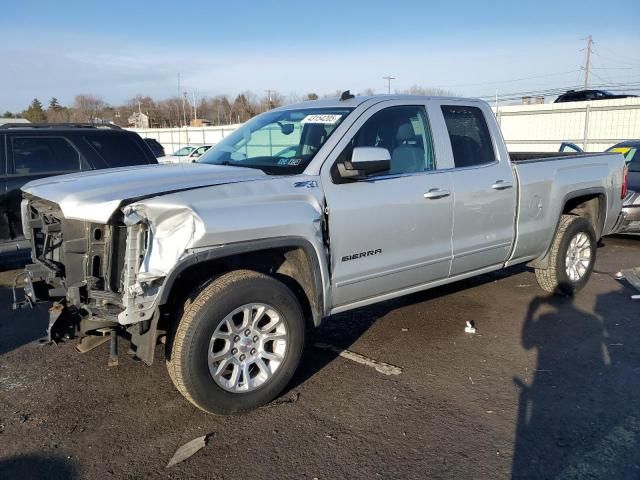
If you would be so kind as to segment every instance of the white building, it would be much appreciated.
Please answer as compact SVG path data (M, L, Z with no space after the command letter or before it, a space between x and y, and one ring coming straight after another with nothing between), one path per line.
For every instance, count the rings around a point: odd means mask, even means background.
M149 117L143 113L136 112L128 117L128 123L129 127L136 128L149 128Z
M0 125L12 123L22 123L26 124L30 123L27 119L21 118L14 118L0 117Z

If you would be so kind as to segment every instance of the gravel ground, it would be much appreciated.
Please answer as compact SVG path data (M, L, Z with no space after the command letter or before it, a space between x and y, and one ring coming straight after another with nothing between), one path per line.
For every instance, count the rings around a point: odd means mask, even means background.
M49 347L38 342L47 323L46 308L11 312L9 287L15 272L0 273L0 479L61 478L289 478L302 479L367 478L537 478L640 478L640 337L638 333L638 304L629 299L635 290L610 276L614 271L640 265L640 239L608 238L598 252L597 270L585 290L572 299L549 298L537 287L533 272L522 266L330 318L313 338L336 349L310 348L290 388L274 404L242 416L211 417L195 409L175 391L165 371L161 345L152 368L122 354L119 368L107 368L108 344L82 356L76 353L71 343ZM213 432L208 445L183 463L164 468L178 447L195 438ZM402 369L399 375L385 375L370 366L336 354L343 348ZM477 334L463 332L467 320L475 321Z

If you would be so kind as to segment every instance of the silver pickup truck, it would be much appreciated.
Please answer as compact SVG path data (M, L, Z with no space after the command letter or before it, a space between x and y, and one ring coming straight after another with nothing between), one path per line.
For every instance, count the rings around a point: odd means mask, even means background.
M249 410L273 399L284 389L299 364L308 331L330 315L525 262L533 267L542 290L571 295L585 285L593 268L599 238L616 230L625 193L624 161L620 154L508 154L493 113L484 101L457 98L398 96L353 97L346 92L340 99L307 102L273 110L255 117L202 156L197 164L140 166L68 175L31 182L25 187L22 208L24 232L31 239L33 263L25 271L27 301L51 300L49 335L54 339L80 337L79 350L90 350L104 333L129 339L138 357L151 364L157 343L165 341L168 371L177 389L200 410L221 414Z

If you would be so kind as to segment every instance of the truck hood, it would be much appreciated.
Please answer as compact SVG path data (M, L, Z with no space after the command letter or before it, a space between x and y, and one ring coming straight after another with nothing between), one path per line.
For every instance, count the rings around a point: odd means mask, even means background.
M26 193L56 203L61 209L66 218L105 224L124 201L195 188L248 181L266 178L266 173L256 169L193 163L189 164L147 165L84 172L41 179L27 183L21 190Z

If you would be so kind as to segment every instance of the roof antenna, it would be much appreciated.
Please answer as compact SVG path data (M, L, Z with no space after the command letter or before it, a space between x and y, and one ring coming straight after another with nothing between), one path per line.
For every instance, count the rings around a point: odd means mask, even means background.
M347 90L342 92L340 97L340 101L345 101L356 97L354 95L350 93L350 90Z

